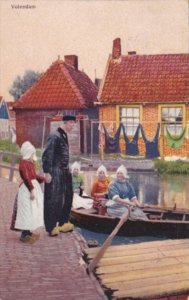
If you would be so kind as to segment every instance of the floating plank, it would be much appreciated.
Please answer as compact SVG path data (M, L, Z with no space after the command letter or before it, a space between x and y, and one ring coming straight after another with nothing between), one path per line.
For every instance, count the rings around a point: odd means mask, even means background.
M129 271L138 270L148 268L148 264L147 265L146 261L137 261L139 262L132 263L130 264L126 263L115 265L114 265L112 269L112 265L108 266L104 266L104 265L97 267L96 272L97 275L100 274L114 273L118 272L122 272L126 270ZM175 257L167 258L161 258L156 261L154 261L153 265L154 267L159 266L163 267L175 264L185 263L189 264L189 253L188 256L180 256L179 259ZM150 265L151 263L151 262L149 263Z
M112 246L108 248L106 253L104 254L112 252L114 253L118 250L119 251L124 250L125 252L127 248L128 252L138 249L146 249L157 248L157 246L162 246L169 245L167 246L174 245L174 246L177 245L188 244L189 246L189 239L185 239L175 240L169 239L171 240L167 240L155 241L147 242L124 245L118 245ZM100 247L96 247L94 248L90 248L84 249L84 252L89 255L97 252Z
M174 249L162 251L159 249L157 249L157 252L149 253L144 253L140 255L127 255L120 257L116 257L102 258L98 264L98 266L107 265L112 265L113 268L115 264L132 263L140 261L145 261L150 263L153 261L157 261L161 258L166 257L166 258L177 257L181 256L188 255L189 251L188 249L186 249L174 250Z
M99 276L103 284L114 282L134 280L138 279L147 278L158 277L160 273L161 275L162 276L174 274L189 273L189 266L184 264L179 264L181 265L175 264L177 265L166 266L165 268L159 267L154 268L153 265L151 268L143 270L139 270L127 272L128 271L117 273L113 273L102 275Z
M157 252L157 249L160 249L161 246L161 251L171 250L170 249L170 245L164 244L163 245L149 248L139 248L136 246L132 249L126 248L116 249L114 252L110 251L105 252L104 256L102 257L107 258L112 257L127 256L132 255L145 254L147 251L151 253ZM189 242L184 242L181 244L173 244L174 251L175 249L180 250L182 244L182 249L188 249L189 247ZM94 257L96 254L96 252L91 252L93 253L89 253L88 256L89 259ZM100 249L99 247L98 249Z
M183 281L183 280L179 282L175 282L165 285L164 286L163 281L160 285L156 285L152 287L149 287L147 286L140 289L139 290L136 286L134 290L132 291L116 291L114 294L114 295L117 299L119 298L128 297L126 298L142 299L146 299L163 296L178 294L189 293L189 280Z
M138 290L146 286L148 287L153 286L161 285L162 283L165 284L182 281L188 280L188 278L189 274L187 273L185 274L173 274L170 278L170 275L160 276L159 276L155 278L151 278L149 281L149 278L140 279L136 280L131 280L128 282L123 281L119 282L111 283L111 288L114 290L126 291L128 292L129 290L136 289L136 285Z

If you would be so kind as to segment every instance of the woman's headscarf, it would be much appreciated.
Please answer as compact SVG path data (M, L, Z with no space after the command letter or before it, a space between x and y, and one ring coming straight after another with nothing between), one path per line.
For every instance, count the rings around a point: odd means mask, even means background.
M117 169L116 174L116 176L118 172L121 172L123 174L124 178L129 178L129 175L128 175L126 167L123 165L122 165Z
M96 176L99 176L99 174L102 170L107 178L108 177L107 170L105 166L103 165L102 165L97 169Z

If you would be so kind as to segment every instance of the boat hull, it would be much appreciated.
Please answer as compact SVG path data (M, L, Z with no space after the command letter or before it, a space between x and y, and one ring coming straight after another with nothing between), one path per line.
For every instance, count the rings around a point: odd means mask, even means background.
M157 236L175 238L189 238L189 221L175 220L160 219L157 218L152 220L142 221L136 221L128 220L121 228L118 233L118 235L127 236ZM108 234L111 233L118 223L120 219L101 215L90 213L90 210L78 209L80 210L72 209L71 214L72 221L74 224L92 231L104 233ZM152 215L155 215L154 210Z

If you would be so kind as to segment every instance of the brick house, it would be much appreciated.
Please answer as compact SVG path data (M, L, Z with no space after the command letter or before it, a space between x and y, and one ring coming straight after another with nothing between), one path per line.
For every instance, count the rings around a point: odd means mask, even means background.
M130 142L134 137L139 124L143 128L143 136L140 131L138 138L138 155L145 156L147 152L147 144L144 138L144 133L148 143L152 143L157 132L157 146L161 156L172 156L189 157L189 54L170 54L148 55L137 55L136 52L130 52L126 55L122 55L121 50L121 40L118 38L113 41L112 54L109 56L104 76L98 94L99 116L99 121L104 124L106 129L114 128L112 134L110 129L109 136L113 137L121 122L124 128L125 133ZM124 138L123 131L121 131L119 143L121 153L126 153L127 145ZM102 141L104 137L102 133L101 137Z
M75 154L79 154L82 152L87 152L90 144L88 132L90 129L89 119L98 118L97 108L94 107L94 102L97 101L97 87L83 71L78 70L78 57L75 55L65 55L65 61L59 59L50 66L44 74L42 74L35 84L18 100L14 106L14 110L16 114L16 124L17 142L20 146L25 140L29 140L37 147L43 147L47 136L57 124L52 121L55 120L60 120L56 116L61 116L64 114L80 115L80 120L75 127L74 131L69 135L69 140L71 152Z

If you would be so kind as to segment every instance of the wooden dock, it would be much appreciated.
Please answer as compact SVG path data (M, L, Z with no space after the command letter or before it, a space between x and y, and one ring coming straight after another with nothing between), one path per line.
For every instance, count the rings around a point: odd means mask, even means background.
M170 240L150 242L129 245L111 246L107 249L103 257L98 264L95 273L104 289L115 299L159 299L163 297L178 295L189 295L189 239L184 239L180 240ZM84 253L88 261L92 259L100 248L90 248L88 249L84 249Z

